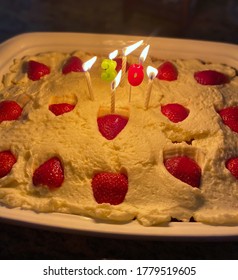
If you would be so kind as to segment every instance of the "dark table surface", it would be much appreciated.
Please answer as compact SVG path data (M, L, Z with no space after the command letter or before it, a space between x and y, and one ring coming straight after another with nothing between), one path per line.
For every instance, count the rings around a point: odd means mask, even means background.
M218 260L238 259L238 242L233 240L202 240L180 240L176 239L162 240L138 239L91 236L84 234L68 233L42 229L37 229L4 223L0 223L0 255L2 259L50 259L54 260L67 259L105 259L112 260L135 259L146 260L150 259L171 260L209 260L213 259Z
M145 7L143 1L138 1L137 5L133 5L133 1L108 0L93 0L89 1L71 0L64 1L42 0L2 0L0 12L0 42L20 33L40 31L80 32L99 33L128 34L148 36L152 35L156 36L197 39L238 44L238 5L237 0L191 1L191 6L182 15L179 1L158 1L148 0L149 6ZM82 235L73 233L66 233L33 228L6 223L1 220L0 225L0 259L207 259L238 259L238 242L234 240L205 241L191 240L161 240L125 239Z

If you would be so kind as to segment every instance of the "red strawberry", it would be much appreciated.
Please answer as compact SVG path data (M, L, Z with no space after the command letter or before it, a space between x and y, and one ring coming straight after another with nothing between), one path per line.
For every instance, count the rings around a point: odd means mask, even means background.
M101 204L102 203L109 203L113 205L117 205L123 202L125 198L126 194L128 190L128 179L126 175L118 173L112 173L102 172L104 173L99 173L94 176L92 180L92 188L94 197L97 203Z
M9 100L5 100L5 101L0 102L0 123L3 121L8 121L17 120L20 116L22 112L22 108L14 101Z
M73 56L69 58L69 59L63 67L62 72L63 74L67 74L71 72L84 72L82 65L83 64L80 58L76 57L77 56Z
M226 161L226 167L237 180L238 180L238 157L233 157L235 158L231 158Z
M228 107L223 109L218 112L220 115L224 124L228 126L231 130L238 133L238 106L233 106L235 107Z
M71 104L65 103L61 103L57 104L53 104L49 105L49 109L52 113L56 115L56 116L61 115L68 112L72 111L75 107L76 106Z
M36 61L30 60L28 63L28 68L27 70L28 78L34 81L41 79L44 76L49 74L50 72L50 68L46 65L42 63Z
M0 178L1 178L7 175L11 170L13 166L16 162L17 160L15 156L10 152L12 151L4 151L0 152Z
M183 106L179 104L175 103L170 103L172 104L168 104L161 106L161 112L171 121L175 123L177 123L182 121L185 119L186 119L189 114L189 110Z
M117 65L115 69L118 73L121 69L122 67L122 58L116 58L113 60L117 62ZM126 64L126 71L128 71L129 67L130 66L128 62Z
M167 61L166 61L158 67L158 73L156 77L161 80L172 81L177 80L178 74L178 72L175 66L171 62Z
M202 70L204 71L199 71L194 73L194 77L197 82L202 85L219 85L224 84L229 82L229 81L228 77L224 74L220 72L213 70Z
M61 163L60 159L56 157L52 157L39 166L34 172L33 177L33 184L36 186L41 185L45 185L49 187L50 189L59 188L62 184L64 180L64 170Z
M164 161L164 164L169 173L170 173L175 177L180 180L192 186L193 187L198 187L200 186L201 174L201 169L197 163L192 159L186 156L175 156Z
M111 140L115 138L121 131L126 125L128 121L128 117L127 119L126 117L114 114L109 114L111 115L107 115L100 117L98 117L97 121L99 130L100 132L106 139Z

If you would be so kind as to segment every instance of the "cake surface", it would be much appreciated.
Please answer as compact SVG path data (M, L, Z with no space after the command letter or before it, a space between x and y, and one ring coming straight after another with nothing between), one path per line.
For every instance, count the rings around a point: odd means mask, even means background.
M238 223L238 182L233 170L237 170L238 163L231 163L230 169L227 161L238 158L238 135L235 127L238 119L234 117L231 125L227 123L221 112L225 109L238 107L238 77L235 69L226 65L202 62L198 60L172 60L178 74L175 80L154 79L149 106L146 111L144 104L148 87L148 79L146 75L140 85L131 87L131 99L129 103L130 85L127 80L116 88L115 95L115 114L126 121L118 134L112 139L107 139L100 130L98 119L110 114L111 98L111 84L101 78L101 62L106 56L100 56L90 70L94 100L90 100L85 73L79 69L64 74L62 70L71 57L78 57L84 62L96 55L77 51L73 53L44 53L14 61L9 71L3 78L0 94L0 102L13 101L20 105L19 117L13 120L3 120L0 124L0 152L11 152L15 159L9 172L0 179L0 202L9 207L19 207L40 212L58 212L76 214L109 221L126 222L136 219L145 226L156 225L169 221L173 218L183 221L188 221L192 218L199 222L218 224ZM197 182L193 187L189 181L178 179L166 165L167 160L181 157L191 160L181 172L195 168L198 174L196 178ZM120 181L120 197L110 203L101 201L100 180L108 180L108 176L113 181ZM210 70L222 73L228 80L215 85L205 85L198 82L194 73ZM48 164L44 172L50 172L52 158L58 164L56 174L58 185L53 187L42 179L39 169L44 163ZM48 66L50 70L38 79L32 80L28 74L29 61L35 61ZM171 115L166 114L167 104L176 104L176 109L186 108L183 120L171 121ZM157 68L165 62L149 56L143 65L145 70L148 64ZM64 114L57 114L52 106L56 104L66 104L70 105ZM129 64L138 63L138 57L130 55L128 59Z

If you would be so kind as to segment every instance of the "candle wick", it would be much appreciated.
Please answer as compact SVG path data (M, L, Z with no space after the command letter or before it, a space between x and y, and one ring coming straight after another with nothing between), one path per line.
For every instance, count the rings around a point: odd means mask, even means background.
M154 80L154 79L156 76L154 72L152 72L149 77L150 80Z
M111 84L111 90L115 91L113 90L115 90L115 85L116 83L114 79Z

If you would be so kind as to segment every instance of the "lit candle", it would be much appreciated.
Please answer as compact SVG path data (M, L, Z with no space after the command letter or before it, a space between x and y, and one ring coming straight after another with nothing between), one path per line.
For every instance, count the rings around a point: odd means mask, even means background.
M115 112L115 91L119 84L121 79L122 74L122 70L120 70L114 80L112 81L111 86L111 114L114 114Z
M131 86L133 86L137 86L141 84L144 78L144 69L142 65L146 58L149 50L150 45L149 45L145 47L141 53L140 57L139 58L139 64L134 64L129 67L128 72L128 80L130 84L129 97L129 103L131 99Z
M95 62L97 58L97 56L94 56L94 57L87 61L88 62L83 63L82 67L85 72L85 75L87 82L89 93L90 100L94 100L93 88L92 87L91 79L89 71Z
M147 74L149 79L148 84L148 86L145 98L145 104L144 106L146 111L148 108L148 107L150 99L152 88L154 78L157 76L158 72L159 71L155 68L151 66L148 66L147 69Z
M142 40L138 41L138 42L134 44L129 46L122 49L123 56L122 57L122 73L121 84L123 85L125 77L126 70L127 56L128 55L140 46L143 42L143 40Z
M117 74L117 71L115 70L117 65L117 62L113 60L118 54L118 50L115 50L109 54L109 59L104 59L102 62L101 66L104 71L103 72L101 75L101 78L106 81L110 81L114 80Z

